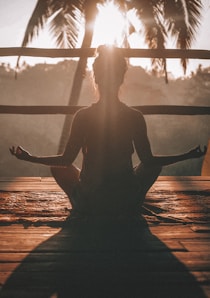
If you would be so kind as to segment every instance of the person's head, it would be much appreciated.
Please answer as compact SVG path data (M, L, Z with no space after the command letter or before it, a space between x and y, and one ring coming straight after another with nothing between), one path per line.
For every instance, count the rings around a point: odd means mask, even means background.
M118 90L120 86L123 82L125 73L127 69L127 62L120 49L115 47L102 45L97 50L97 56L93 64L93 70L95 79L95 83L98 85L99 89L100 92L104 90L110 90L114 89Z

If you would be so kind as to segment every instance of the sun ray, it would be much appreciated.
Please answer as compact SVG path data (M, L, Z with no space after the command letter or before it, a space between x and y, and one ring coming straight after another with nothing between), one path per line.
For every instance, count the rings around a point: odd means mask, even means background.
M122 46L126 36L127 32L127 25L126 18L116 5L112 2L110 1L103 4L104 5L100 4L98 6L98 15L95 24L93 39L92 44L93 47L96 47L101 44L106 44L118 46Z

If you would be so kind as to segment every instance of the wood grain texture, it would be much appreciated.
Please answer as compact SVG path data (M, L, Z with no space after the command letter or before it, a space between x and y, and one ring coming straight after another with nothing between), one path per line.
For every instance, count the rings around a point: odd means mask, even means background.
M57 186L52 178L28 177L1 178L0 185L0 285L0 297L7 298L62 297L86 298L90 297L115 298L133 298L137 297L150 298L178 298L206 298L210 297L210 221L209 212L210 202L209 177L165 177L160 177L148 193L142 217L136 218L100 218L69 219L71 207L67 197Z

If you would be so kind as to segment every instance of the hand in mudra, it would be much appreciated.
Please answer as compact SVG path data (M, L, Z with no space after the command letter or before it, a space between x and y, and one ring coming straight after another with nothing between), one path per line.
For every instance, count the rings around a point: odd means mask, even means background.
M21 160L28 160L31 155L30 154L30 153L20 146L16 147L16 149L13 145L11 148L9 148L11 154L15 156L17 158Z

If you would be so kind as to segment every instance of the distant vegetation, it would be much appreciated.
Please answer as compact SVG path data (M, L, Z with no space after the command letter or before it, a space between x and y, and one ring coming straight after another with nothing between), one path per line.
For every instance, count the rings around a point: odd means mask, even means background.
M21 145L36 155L48 155L57 153L64 117L60 115L0 115L1 139L0 152L1 156L0 165L0 176L46 176L50 175L48 167L40 165L35 165L16 160L9 154L8 147L12 145ZM11 105L64 105L68 103L74 71L77 63L71 60L66 60L54 65L44 64L39 64L32 67L24 63L17 79L14 78L14 70L8 65L0 64L0 91L1 97L0 104ZM185 105L210 105L210 68L203 69L200 65L196 72L189 77L184 79L170 80L169 84L165 84L164 77L159 73L150 74L140 67L129 67L125 81L120 94L121 99L129 105L156 105L160 104ZM177 154L199 144L205 145L210 137L210 116L158 116L146 116L148 131L154 154ZM180 163L163 169L162 175L200 175L202 159ZM79 105L89 105L97 99L97 92L94 87L91 75L88 71L81 93ZM78 158L77 163L81 165L81 158ZM136 162L136 156L133 161Z

